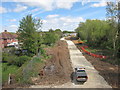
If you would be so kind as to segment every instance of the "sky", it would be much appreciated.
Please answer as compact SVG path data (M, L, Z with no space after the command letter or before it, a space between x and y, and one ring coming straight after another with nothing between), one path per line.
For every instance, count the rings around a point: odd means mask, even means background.
M15 32L18 30L19 24L19 20L20 22L22 18L29 14L32 14L32 17L38 19L39 17L42 21L43 22L42 27L42 31L48 31L49 29L53 29L53 30L57 29L61 29L62 31L66 30L69 31L73 31L77 28L79 23L81 22L85 22L88 19L96 19L105 20L106 16L106 1L104 0L98 1L100 0L3 0L0 6L0 32L2 32L5 30L9 31L10 32Z

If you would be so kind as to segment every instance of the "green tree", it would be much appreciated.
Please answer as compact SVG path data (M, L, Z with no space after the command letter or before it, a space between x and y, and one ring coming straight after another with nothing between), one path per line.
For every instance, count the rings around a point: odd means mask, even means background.
M44 44L49 45L49 46L54 44L58 39L59 41L59 37L58 34L51 32L49 32L45 34L44 39Z
M49 32L54 32L54 30L52 29L50 29Z
M19 43L21 43L22 50L23 49L27 49L28 51L28 55L32 54L30 53L37 54L38 52L38 43L39 45L38 40L40 36L38 33L39 29L40 30L42 23L43 22L39 19L36 19L31 16L33 15L26 15L28 16L24 17L23 18L20 22L19 29L18 30L18 34L19 38L18 36Z
M118 51L117 45L118 35L118 29L119 31L118 26L118 20L119 16L118 11L119 7L118 9L118 4L115 2L108 2L107 5L107 9L106 7L107 13L107 19L110 25L110 28L109 37L112 43L113 47L113 53L114 51L113 56L116 56Z
M59 38L61 38L63 34L61 30L60 29L56 29L55 32L55 33L59 35Z
M105 21L97 20L86 20L86 22L82 23L84 22L80 22L79 26L76 30L77 34L78 32L78 37L79 37L83 40L87 40L87 44L91 46L96 46L96 47L100 46L98 47L104 46L105 48L105 45L108 40L107 36L106 36L108 32L109 28L109 24Z

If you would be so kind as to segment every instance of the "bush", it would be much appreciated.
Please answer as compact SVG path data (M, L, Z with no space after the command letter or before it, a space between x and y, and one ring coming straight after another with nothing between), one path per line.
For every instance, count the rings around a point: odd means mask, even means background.
M43 43L50 46L54 44L59 38L59 35L58 34L49 32L50 33L47 33L44 37L44 42Z
M46 51L42 48L41 47L40 52L42 55L46 54Z
M23 66L21 65L23 64L27 61L31 59L30 57L26 56L20 56L18 57L14 55L9 55L11 56L4 56L4 60L6 60L9 66L10 65L15 65L19 67Z
M2 60L3 62L7 62L9 56L8 53L2 53Z
M16 66L20 67L27 61L31 59L30 57L26 56L20 56L17 60L16 58L15 65L18 65Z
M40 69L43 68L43 64L44 66L42 59L41 61L40 57L33 57L33 59L23 64L18 71L18 73L16 73L16 81L17 79L18 83L23 84L32 84L31 77L34 77L38 75Z
M8 65L16 65L16 61L18 58L18 57L14 55L11 55L7 57L7 61Z
M40 57L34 57L33 60L34 62L32 63L42 63L43 62Z

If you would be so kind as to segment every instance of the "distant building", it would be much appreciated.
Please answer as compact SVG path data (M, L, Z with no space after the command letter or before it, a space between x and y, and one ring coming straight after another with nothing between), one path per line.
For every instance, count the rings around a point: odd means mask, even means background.
M77 33L70 33L70 36L72 36L76 37L77 35Z
M62 35L66 37L67 36L72 36L76 37L77 35L77 33L66 33Z
M0 47L3 48L11 44L11 46L14 42L15 44L18 43L18 38L17 40L18 35L15 33L11 33L6 31L8 30L3 30L5 31L1 33L0 36Z

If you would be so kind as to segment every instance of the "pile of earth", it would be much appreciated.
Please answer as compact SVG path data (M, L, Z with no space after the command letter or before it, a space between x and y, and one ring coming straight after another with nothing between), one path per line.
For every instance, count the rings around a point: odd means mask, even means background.
M52 57L48 60L46 60L45 66L43 68L43 76L39 76L39 80L38 77L35 83L38 85L49 85L53 84L58 85L68 82L71 80L71 75L73 71L73 68L72 70L70 59L68 47L67 43L64 41L58 41L56 45L54 47L46 48L45 49L48 55Z

